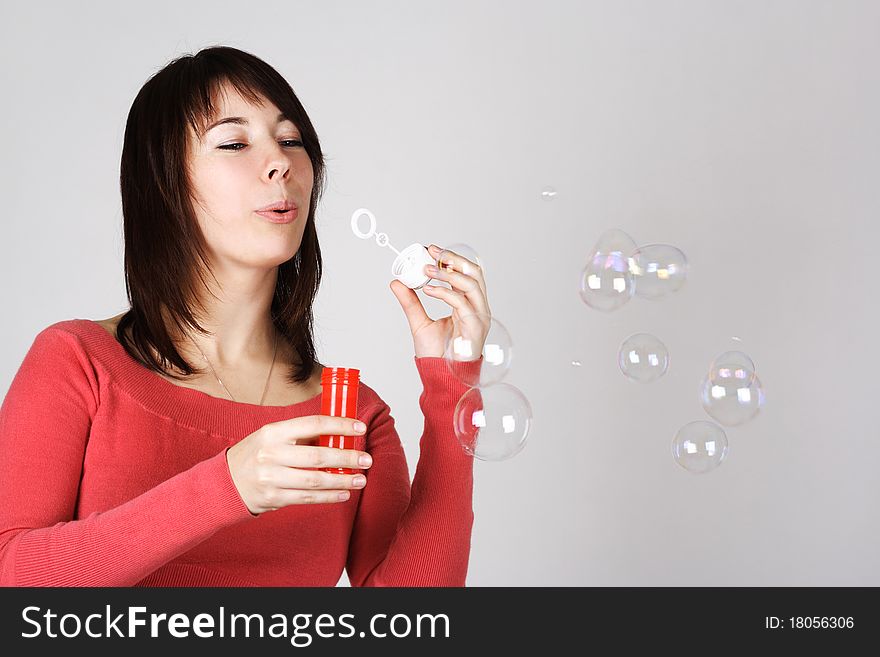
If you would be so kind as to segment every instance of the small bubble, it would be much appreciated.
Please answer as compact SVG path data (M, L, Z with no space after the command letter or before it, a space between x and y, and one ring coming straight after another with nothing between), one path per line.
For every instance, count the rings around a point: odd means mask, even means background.
M552 200L556 197L557 193L554 187L547 186L542 190L541 195L543 199L547 201Z
M658 338L649 334L641 333L630 336L621 344L618 354L618 364L622 373L632 380L644 383L652 382L664 375L667 370L669 362L669 353L664 344Z
M571 361L572 366L579 367L583 364L581 362L577 360L572 360L574 361Z

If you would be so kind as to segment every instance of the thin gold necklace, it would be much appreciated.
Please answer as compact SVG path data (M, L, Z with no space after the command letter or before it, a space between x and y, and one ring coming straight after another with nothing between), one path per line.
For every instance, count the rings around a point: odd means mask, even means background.
M277 349L277 329L275 335L273 351L273 357L269 372L263 392L258 405L262 405L267 391L276 359ZM193 339L193 343L208 365L215 377L234 403L236 400L219 377L208 359Z

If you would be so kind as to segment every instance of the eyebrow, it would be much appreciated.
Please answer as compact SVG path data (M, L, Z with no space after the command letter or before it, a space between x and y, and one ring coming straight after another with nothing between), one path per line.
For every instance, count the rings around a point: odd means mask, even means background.
M202 136L214 128L224 124L248 125L249 123L247 119L243 117L225 117L213 123L205 129L202 133ZM293 123L294 122L290 119L282 112L277 116L277 123L280 123L284 121L289 121Z

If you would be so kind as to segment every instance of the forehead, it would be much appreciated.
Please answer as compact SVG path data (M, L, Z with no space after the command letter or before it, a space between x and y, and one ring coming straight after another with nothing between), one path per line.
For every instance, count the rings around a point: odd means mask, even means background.
M221 83L212 96L212 103L217 116L237 115L267 113L278 113L278 108L265 96L258 94L256 102L244 96L234 87L228 83Z
M240 93L235 87L227 83L223 83L216 88L212 94L211 102L212 108L206 108L207 114L204 118L198 136L200 140L206 137L209 132L223 130L217 126L232 125L248 125L252 122L266 121L273 125L280 125L284 123L290 123L296 129L296 124L289 118L283 114L275 104L266 97L256 92L256 98L252 98L245 94Z

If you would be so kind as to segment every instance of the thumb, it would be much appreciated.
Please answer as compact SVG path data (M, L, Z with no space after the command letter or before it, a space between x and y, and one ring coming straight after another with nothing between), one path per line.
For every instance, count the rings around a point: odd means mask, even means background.
M391 281L390 287L404 311L413 334L428 322L431 321L424 308L415 291L409 288L398 280Z

